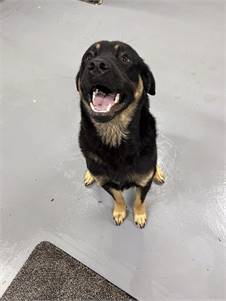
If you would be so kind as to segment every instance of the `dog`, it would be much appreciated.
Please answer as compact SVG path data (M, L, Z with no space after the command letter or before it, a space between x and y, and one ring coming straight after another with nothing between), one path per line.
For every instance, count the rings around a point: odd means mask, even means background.
M133 211L135 224L142 228L146 225L147 213L144 201L153 181L162 184L165 180L165 176L157 164L156 125L155 119L149 111L149 100L148 95L155 96L155 79L149 67L132 47L125 43L118 41L99 41L90 46L83 56L80 67L76 77L76 86L80 96L81 120L79 138L80 149L85 158L88 169L85 174L84 181L85 185L89 185L95 182L109 193L114 198L113 218L116 225L121 225L125 219L127 214L126 205L123 196L123 190L135 186L136 192Z

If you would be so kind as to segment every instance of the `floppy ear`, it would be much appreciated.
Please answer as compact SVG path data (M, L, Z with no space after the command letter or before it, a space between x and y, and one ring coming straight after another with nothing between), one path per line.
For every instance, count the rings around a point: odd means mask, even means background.
M76 80L76 85L77 91L79 91L79 87L80 75L80 71L79 71L76 76L75 82Z
M151 95L155 95L155 80L153 75L151 71L148 66L144 63L143 64L141 74L141 76L143 80L144 85L144 89L146 92L147 93Z

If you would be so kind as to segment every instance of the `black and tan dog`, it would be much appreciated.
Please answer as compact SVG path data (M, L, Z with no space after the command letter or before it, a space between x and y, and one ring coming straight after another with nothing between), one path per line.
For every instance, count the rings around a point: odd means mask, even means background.
M126 217L126 206L123 196L122 191L132 186L136 186L136 195L134 205L134 222L142 228L146 225L147 215L144 203L145 197L152 183L153 179L160 183L164 183L164 176L157 164L156 129L155 120L149 111L149 105L148 94L155 95L155 82L152 72L137 53L127 44L117 41L101 41L92 45L84 54L79 71L76 78L76 83L81 99L81 124L79 140L81 150L86 160L88 170L85 175L85 185L89 185L95 181L107 191L115 200L113 212L113 217L116 224L120 225Z

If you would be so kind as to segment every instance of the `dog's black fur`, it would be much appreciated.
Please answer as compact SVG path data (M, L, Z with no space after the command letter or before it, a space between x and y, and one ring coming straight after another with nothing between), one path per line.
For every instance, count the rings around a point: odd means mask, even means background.
M148 94L155 95L155 81L152 73L149 68L135 51L128 45L124 43L116 41L111 42L107 41L102 41L92 45L84 54L80 68L76 78L76 84L81 96L81 124L79 140L81 150L86 160L88 169L94 177L100 177L105 180L100 185L111 194L111 188L118 190L126 189L132 186L140 187L141 191L141 201L143 202L152 182L153 175L144 186L141 186L139 181L134 181L131 175L136 174L141 176L151 171L155 173L157 161L156 134L156 126L155 119L149 111L149 103ZM114 145L104 142L97 127L108 125L124 112L126 118L126 112L135 100L134 95L139 82L139 78L142 79L143 89L136 106L126 127L126 136ZM93 87L106 87L111 91L120 93L120 99L119 104L115 105L108 113L103 113L93 112L89 104L91 100ZM118 122L124 122L125 118ZM117 128L117 122L113 124Z

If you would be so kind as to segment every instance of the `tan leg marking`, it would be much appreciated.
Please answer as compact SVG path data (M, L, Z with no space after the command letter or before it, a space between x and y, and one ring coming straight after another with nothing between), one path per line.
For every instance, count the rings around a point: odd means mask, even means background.
M123 197L122 192L114 189L111 189L111 193L112 193L115 200L113 212L113 218L115 222L116 225L121 225L125 219L126 217L126 205Z
M91 174L89 170L87 170L84 176L84 182L85 186L91 185L91 184L95 182L95 179L92 174Z
M154 177L154 182L158 184L163 184L165 181L165 176L163 172L159 166L158 164L156 167L156 171Z
M140 190L138 187L136 190L136 196L134 204L134 220L135 224L141 228L144 228L145 225L147 220L147 214L144 202L142 203L140 196Z

